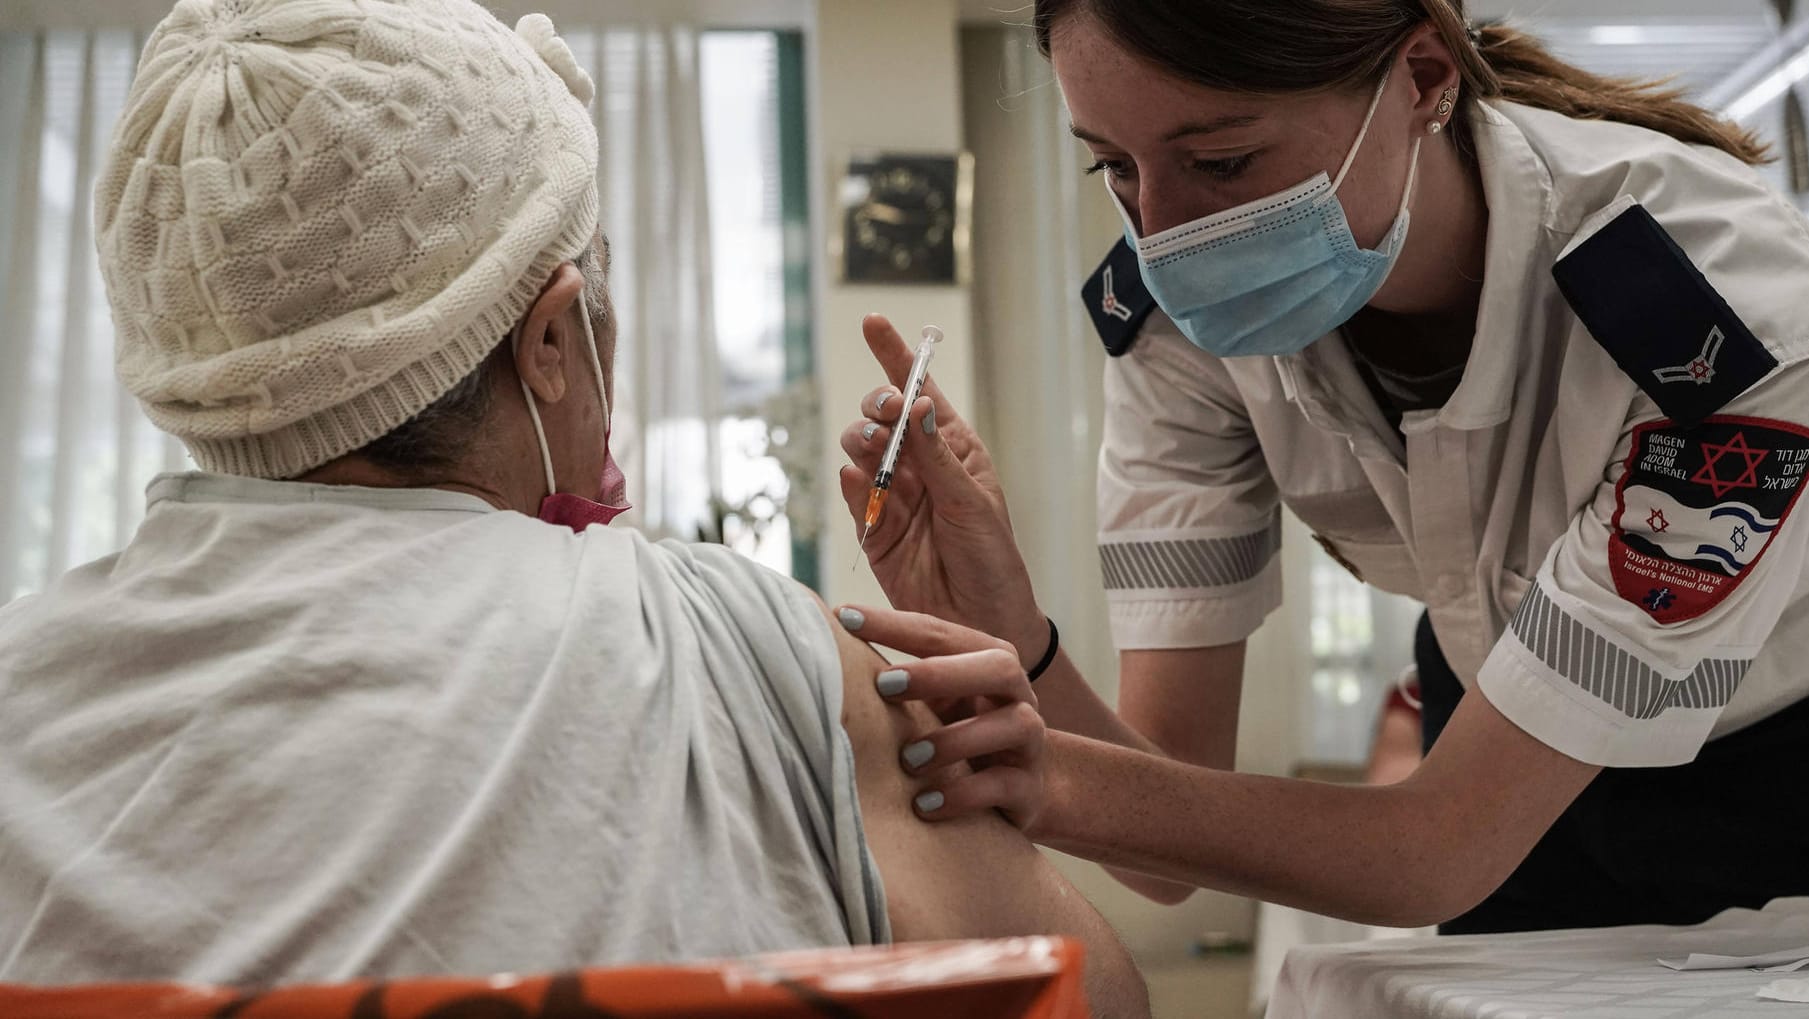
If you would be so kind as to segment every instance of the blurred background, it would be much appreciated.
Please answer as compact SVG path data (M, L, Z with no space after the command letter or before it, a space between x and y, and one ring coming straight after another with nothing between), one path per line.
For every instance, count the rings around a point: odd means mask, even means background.
M853 531L833 486L838 432L880 377L867 358L857 323L870 310L888 313L908 335L930 322L948 331L934 373L994 449L1044 607L1062 626L1065 644L1108 699L1117 687L1094 543L1094 490L1103 356L1076 293L1120 230L1099 186L1084 183L1085 151L1069 137L1061 99L1024 26L1029 10L987 0L515 0L489 4L507 19L537 8L552 15L598 83L605 227L615 251L613 285L623 326L614 448L629 475L638 525L659 534L721 542L816 587L830 602L880 597L856 561ZM162 0L8 0L0 5L0 452L0 602L33 591L64 569L118 549L140 521L144 485L155 473L190 467L180 445L154 431L113 378L111 325L93 254L90 187L147 31L168 7ZM1291 521L1283 549L1287 602L1251 643L1239 767L1260 772L1361 780L1384 699L1409 658L1417 605L1361 586ZM1783 157L1765 172L1809 208L1809 155L1799 94L1809 69L1805 15L1791 0L1471 0L1472 19L1507 18L1582 67L1607 74L1673 78L1696 98L1756 127ZM1243 1016L1258 1008L1288 943L1382 934L1207 892L1166 910L1122 892L1090 864L1061 862L1114 922L1147 970L1161 1016ZM953 274L876 235L859 208L877 189L923 202L958 257ZM881 273L854 256L878 256Z

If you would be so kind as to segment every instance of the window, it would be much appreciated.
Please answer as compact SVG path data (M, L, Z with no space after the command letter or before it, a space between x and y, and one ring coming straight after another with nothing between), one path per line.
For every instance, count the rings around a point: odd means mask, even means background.
M1422 607L1417 602L1366 586L1313 542L1307 543L1311 548L1307 573L1311 607L1309 629L1311 674L1301 720L1302 758L1324 764L1361 764L1367 757L1383 699L1412 657L1412 633Z
M0 319L0 356L8 367L0 373L0 602L40 586L49 577L120 547L142 516L143 488L153 474L187 464L181 446L155 430L114 380L112 329L92 245L90 191L97 164L121 107L142 39L123 31L0 34L0 130L10 142L0 148Z
M722 515L723 542L779 571L813 582L814 556L808 543L794 540L793 518L800 512L814 514L814 491L802 491L798 503L788 501L794 479L815 474L817 463L815 389L809 354L808 258L802 125L801 56L797 36L770 32L710 32L702 38L701 84L712 244L715 318L726 414L719 426L722 461L720 491L711 494Z

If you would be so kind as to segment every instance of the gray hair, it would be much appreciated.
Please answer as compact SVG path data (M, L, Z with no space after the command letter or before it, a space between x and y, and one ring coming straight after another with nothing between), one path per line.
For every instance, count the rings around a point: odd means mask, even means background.
M510 356L508 337L502 337L496 349L456 385L403 424L357 451L364 459L385 470L407 479L416 479L454 467L468 456L494 406L494 380L501 359ZM595 243L572 260L584 277L583 309L595 324L603 322L606 290L606 270Z

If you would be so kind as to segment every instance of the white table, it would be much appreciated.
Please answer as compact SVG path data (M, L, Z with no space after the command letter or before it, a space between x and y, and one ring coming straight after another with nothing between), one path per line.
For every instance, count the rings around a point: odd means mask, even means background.
M1265 1009L1287 958L1291 952L1301 947L1334 945L1435 934L1437 928L1404 929L1370 926L1332 918L1266 902L1258 902L1251 978L1250 1015L1258 1015Z
M1795 974L1728 970L1673 971L1657 964L1659 958L1682 958L1693 953L1746 956L1809 945L1809 898L1779 899L1762 910L1731 910L1695 927L1640 926L1589 930L1453 937L1422 937L1338 946L1304 946L1289 952L1266 1012L1267 1019L1534 1019L1555 1015L1573 1019L1750 1019L1809 1016L1809 1005L1757 1000L1756 991L1776 979L1809 976L1809 971Z

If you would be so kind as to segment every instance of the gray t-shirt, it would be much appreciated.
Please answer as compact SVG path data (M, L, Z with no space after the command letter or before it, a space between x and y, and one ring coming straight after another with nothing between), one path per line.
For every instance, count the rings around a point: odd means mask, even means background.
M849 743L841 727L840 659L827 623L803 589L718 547L650 543L632 531L594 527L579 535L453 492L317 486L189 474L157 479L144 525L124 552L72 571L43 593L0 608L0 981L194 980L251 984L429 973L483 973L726 956L799 947L885 942L889 937L883 890L862 833Z

